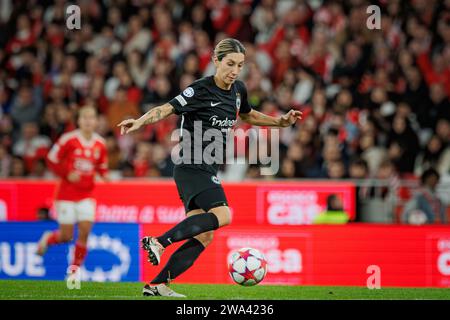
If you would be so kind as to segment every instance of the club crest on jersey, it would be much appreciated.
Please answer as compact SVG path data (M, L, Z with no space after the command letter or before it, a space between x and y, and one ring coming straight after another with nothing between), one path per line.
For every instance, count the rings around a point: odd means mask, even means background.
M94 157L97 161L100 157L100 150L99 148L95 148L94 151Z
M217 176L212 176L211 178L212 182L214 182L216 184L220 184L220 181Z
M241 104L241 100L240 93L237 93L236 102L236 107L239 111Z
M192 97L194 94L194 89L192 87L188 87L183 91L183 95L187 97Z

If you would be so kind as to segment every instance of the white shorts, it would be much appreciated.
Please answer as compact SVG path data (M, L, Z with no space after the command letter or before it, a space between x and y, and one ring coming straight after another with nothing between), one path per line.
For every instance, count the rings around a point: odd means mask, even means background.
M96 200L89 198L78 201L73 201L59 200L55 201L55 208L57 216L57 220L59 224L74 224L81 221L89 221L94 222L95 218L96 204Z

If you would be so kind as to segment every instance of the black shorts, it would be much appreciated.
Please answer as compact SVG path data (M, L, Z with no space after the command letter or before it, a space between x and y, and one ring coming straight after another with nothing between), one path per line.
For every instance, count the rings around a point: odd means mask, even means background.
M174 178L180 198L184 205L186 212L196 209L202 209L206 212L212 208L220 206L228 206L227 200L221 184L213 170L206 170L199 166L194 166L178 165L174 167Z

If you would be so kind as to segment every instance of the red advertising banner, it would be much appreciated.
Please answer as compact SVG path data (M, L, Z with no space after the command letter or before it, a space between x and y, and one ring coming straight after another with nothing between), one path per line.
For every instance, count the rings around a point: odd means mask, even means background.
M355 215L354 187L351 183L339 182L320 183L314 182L262 182L228 183L223 183L229 204L233 213L233 224L245 226L254 224L281 225L293 225L310 224L315 215L325 210L327 196L333 193L338 195L343 199L344 208L352 219ZM183 206L179 198L175 184L172 180L140 181L133 180L108 183L98 183L94 193L97 203L96 222L103 222L171 224L183 219L185 215ZM52 199L56 185L54 181L19 181L0 181L0 220L17 221L35 221L37 210L42 207L48 207L52 205Z
M263 185L257 188L257 217L258 223L262 224L267 223L271 225L293 225L312 224L313 218L326 209L327 197L332 194L336 194L341 197L344 206L344 210L349 213L351 219L354 219L355 205L355 193L353 184L349 183L321 182L310 182L306 184L277 184Z
M193 267L176 280L181 283L233 283L227 272L227 258L233 250L245 247L251 247L261 250L265 255L268 262L268 273L262 284L319 285L333 285L366 286L373 273L374 268L379 270L380 287L450 287L450 228L438 226L421 226L423 227L352 224L343 226L312 226L244 228L229 226L215 232L214 241L202 254ZM142 255L141 279L148 282L155 276L179 245L175 244L167 249L162 258L161 266L155 267L146 262L145 254ZM160 235L169 227L146 225L142 225L141 235Z
M434 233L429 235L427 242L428 257L431 261L435 261L437 263L429 265L428 274L428 281L432 283L433 286L446 287L450 287L450 235L447 233Z
M51 206L53 201L53 197L56 185L54 181L46 181L20 180L16 181L10 180L5 181L0 181L0 221L36 221L38 208Z

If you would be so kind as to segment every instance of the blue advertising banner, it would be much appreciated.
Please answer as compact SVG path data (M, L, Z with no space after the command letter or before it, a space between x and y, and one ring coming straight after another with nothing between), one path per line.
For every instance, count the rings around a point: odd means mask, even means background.
M51 246L43 257L36 254L37 244L43 232L57 229L58 225L53 222L28 222L15 223L1 222L0 227L0 279L31 279L64 280L72 260L75 242ZM88 240L88 253L84 264L81 268L81 280L102 282L107 281L139 281L139 224L96 223Z

